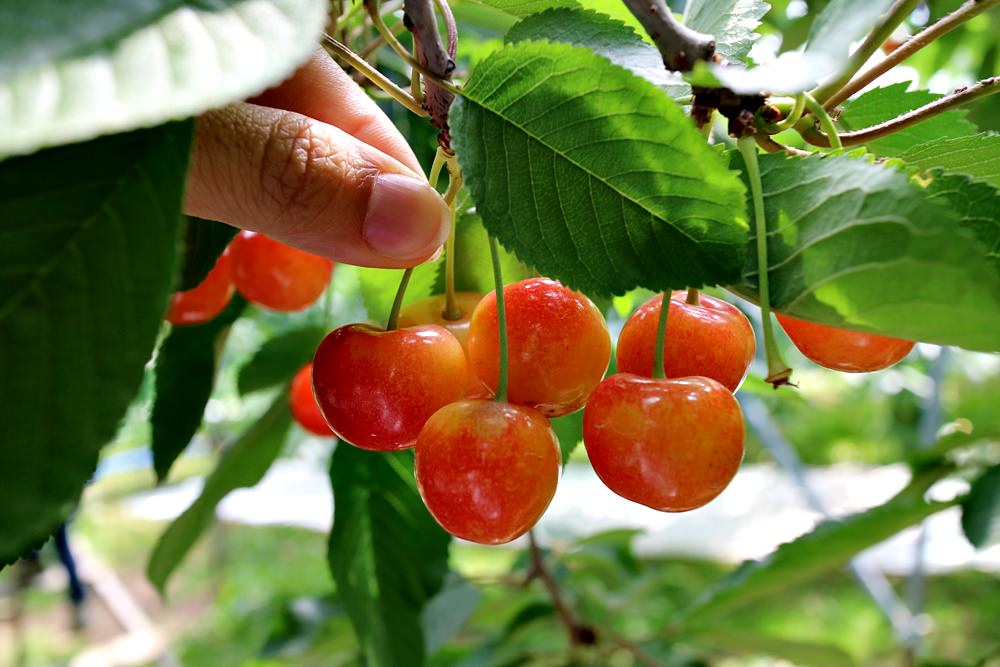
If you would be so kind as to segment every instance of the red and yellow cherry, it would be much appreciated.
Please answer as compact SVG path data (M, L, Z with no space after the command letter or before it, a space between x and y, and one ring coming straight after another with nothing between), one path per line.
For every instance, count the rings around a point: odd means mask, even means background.
M352 324L338 328L327 335L317 349L313 361L313 387L316 400L327 423L340 438L363 449L386 451L412 447L425 422L439 409L463 396L468 371L465 353L456 338L445 329L430 324L389 331L367 324Z
M445 530L458 537L474 542L493 545L509 542L524 534L539 520L553 497L559 477L561 457L556 436L547 419L534 409L488 400L459 400L438 410L425 424L418 437L415 450L415 476L419 491L430 513Z
M664 368L667 377L703 376L714 379L734 393L745 378L756 349L753 328L743 313L733 305L708 295L700 294L697 305L686 303L687 291L678 291L671 294L664 350ZM643 304L626 322L619 337L617 349L617 367L619 371L648 377L652 376L657 326L662 302L662 295L656 295Z
M587 297L548 278L532 278L505 286L504 292L507 320L509 360L509 403L537 408L548 417L564 416L581 408L606 371L610 360L611 346L607 326L601 313ZM499 375L499 345L496 294L492 292L485 295L473 313L469 331L468 349L474 370L492 391L496 391Z
M230 259L228 250L223 252L201 283L192 289L179 292L172 295L169 309L165 319L171 323L177 325L187 325L204 323L216 317L229 303L234 293Z
M471 362L468 358L468 335L472 312L482 298L482 294L471 292L457 292L455 296L458 309L462 315L455 319L447 319L445 315L446 295L438 295L416 301L403 307L399 314L399 327L405 327L423 324L432 324L443 327L453 334L465 350L469 364L469 378L466 390L466 398L484 398L489 396L490 392L473 370Z
M243 231L234 238L230 245L233 279L237 289L249 302L277 311L298 311L306 308L317 300L329 284L333 269L333 261L291 247L258 233Z
M776 313L777 319L788 336L803 355L818 365L834 370L845 372L871 372L888 368L904 358L914 346L915 342L817 324Z
M292 416L299 425L307 431L317 436L334 436L333 432L327 424L313 395L312 380L312 364L308 364L299 370L292 380L289 399Z
M702 376L673 379L652 379L628 373L620 373L606 379L591 395L584 413L583 438L593 468L604 484L620 496L660 511L683 512L703 506L721 493L736 474L744 453L744 426L740 406L730 391L717 381Z

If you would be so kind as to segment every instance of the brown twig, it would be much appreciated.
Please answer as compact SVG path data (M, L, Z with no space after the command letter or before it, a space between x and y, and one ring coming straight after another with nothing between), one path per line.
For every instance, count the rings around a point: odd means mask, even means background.
M885 73L915 53L957 27L1000 3L1000 0L969 0L956 10L907 40L889 54L886 58L859 74L840 90L823 102L826 109L832 109Z
M865 129L838 134L844 146L862 145L907 128L949 110L968 103L976 99L1000 92L1000 76L995 76L980 81L973 85L961 88L950 94L891 120ZM802 133L803 139L814 145L826 147L831 146L829 136L814 127Z
M571 648L586 645L594 645L597 641L597 633L593 627L578 620L564 599L552 574L545 565L544 560L533 530L528 532L530 554L532 559L532 576L538 576L542 581L565 629L570 643Z
M348 64L389 95L395 100L414 113L420 116L428 116L427 112L414 100L410 94L400 88L358 54L354 52L348 47L326 33L322 44L332 56L338 57Z
M716 43L713 36L698 32L679 23L663 0L623 0L630 11L642 25L660 52L666 68L673 71L690 71L697 61L711 61L715 55Z
M435 15L433 0L404 0L404 25L412 32L415 43L420 43L417 52L420 65L438 78L447 80L454 70L455 64L441 40ZM430 115L432 125L439 129L439 144L450 152L450 137L448 121L448 113L455 96L453 91L433 80L424 80L425 96L423 105ZM444 17L448 22L449 14Z
M807 157L812 155L812 153L793 147L782 144L772 139L769 135L759 133L754 135L757 143L762 149L769 153L785 152L789 156Z

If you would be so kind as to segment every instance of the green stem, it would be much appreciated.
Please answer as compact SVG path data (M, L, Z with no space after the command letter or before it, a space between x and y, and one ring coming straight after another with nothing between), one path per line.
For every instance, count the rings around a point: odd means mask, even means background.
M671 301L670 298L671 294L669 290L663 293L657 326L654 353L654 361L652 375L653 378L662 379L666 377L664 368L665 362L665 346L667 323Z
M461 171L456 159L450 157L447 162L449 173L449 186L443 200L448 204L451 218L451 227L445 249L445 291L446 300L445 309L442 315L446 320L454 321L460 319L463 314L457 302L455 284L455 259L457 213L456 208L457 197L463 182Z
M367 78L378 87L410 111L421 117L426 117L430 114L421 107L419 103L407 92L395 84L364 59L330 35L324 35L324 46L329 52L343 60Z
M395 296L393 304L391 308L386 327L386 331L392 331L398 328L398 320L399 314L404 298L407 287L413 272L413 267L405 269Z
M794 106L788 115L783 119L777 123L772 124L762 123L760 127L770 134L776 134L796 126L804 111L806 104L806 100L805 95L800 94L795 97Z
M842 144L836 128L832 120L826 110L818 101L815 97L808 93L802 93L806 106L814 116L818 119L823 130L829 138L830 146L835 149L842 149ZM756 149L754 149L754 155L756 155Z
M692 305L699 305L699 290L695 288L688 288L686 296L686 303Z
M775 339L770 308L767 238L767 226L761 179L758 162L757 147L753 136L748 135L739 139L737 145L745 163L753 201L756 237L757 258L759 282L758 289L768 370L766 381L777 387L783 384L788 384L792 372L782 358Z
M499 339L499 377L495 396L497 401L505 403L507 399L508 377L508 334L507 330L503 280L498 245L495 237L489 235L490 248L495 288L497 311L497 320Z

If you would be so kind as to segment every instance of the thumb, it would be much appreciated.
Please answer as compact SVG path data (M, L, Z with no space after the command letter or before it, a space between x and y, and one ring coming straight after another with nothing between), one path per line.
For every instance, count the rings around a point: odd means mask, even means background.
M395 159L331 125L294 112L242 103L207 113L198 119L186 193L185 212L198 217L218 220L240 228L260 232L295 247L345 263L388 268L410 267L432 256L446 239L451 224L448 206L424 178Z

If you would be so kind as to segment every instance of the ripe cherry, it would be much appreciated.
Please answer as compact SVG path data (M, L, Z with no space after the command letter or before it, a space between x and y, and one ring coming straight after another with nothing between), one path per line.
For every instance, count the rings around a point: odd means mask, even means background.
M312 364L308 364L297 372L292 381L289 399L291 412L295 421L307 431L317 436L334 436L333 432L327 424L313 395L312 380Z
M736 391L745 378L756 349L753 329L745 315L733 305L708 295L699 295L697 304L686 303L687 291L678 291L671 294L668 318L668 332L664 346L664 369L667 377L704 376L718 381L732 392ZM625 324L619 337L617 351L617 367L619 371L648 377L652 376L657 325L663 294L654 296L637 309Z
M607 326L601 313L587 297L548 278L532 278L505 286L504 293L507 317L509 360L508 402L536 408L549 417L564 416L581 408L606 371L610 360L611 345ZM496 295L492 292L485 295L473 313L470 325L468 347L474 370L492 391L496 390L499 377L499 346Z
M744 453L744 425L739 404L727 388L714 380L703 377L668 379L645 378L629 373L620 373L605 379L590 397L584 415L583 434L585 446L595 472L612 491L625 498L661 511L672 512L688 511L706 504L720 494L736 474Z
M914 346L916 342L826 326L779 314L775 315L791 340L803 355L820 366L844 372L872 372L890 367L905 357Z
M192 289L179 292L172 295L169 309L165 319L171 323L177 325L187 325L204 323L216 317L229 303L234 293L230 259L228 250L223 252L201 283Z
M231 242L233 280L237 289L248 301L276 311L298 311L306 308L316 301L329 284L333 268L333 261L291 247L258 233L242 231Z
M399 316L399 327L405 327L423 324L432 324L443 327L453 334L465 350L469 366L469 378L466 390L466 398L484 398L489 396L490 392L473 370L471 362L468 358L468 335L472 312L482 298L482 294L471 292L457 292L455 296L457 306L462 316L449 320L444 316L446 304L446 295L437 295L411 303L401 309Z
M420 493L429 511L443 528L457 537L482 544L503 544L526 533L541 517L554 495L559 475L561 458L556 436L545 416L533 409L489 400L460 400L441 408L425 424L417 440L415 452L415 475Z
M454 336L440 326L426 325L388 331L366 324L352 324L338 328L326 336L317 349L313 361L313 386L316 399L327 423L339 437L363 449L388 451L412 447L424 423L440 408L463 397L468 371L464 350Z

